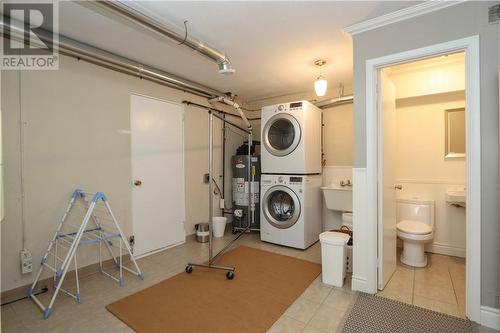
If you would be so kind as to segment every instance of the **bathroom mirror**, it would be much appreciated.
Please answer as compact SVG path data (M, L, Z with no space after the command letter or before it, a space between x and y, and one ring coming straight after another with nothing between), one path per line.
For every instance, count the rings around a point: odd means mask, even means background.
M466 121L465 108L460 108L454 109L445 110L445 160L454 159L461 159L465 158L466 154L466 127L465 125Z

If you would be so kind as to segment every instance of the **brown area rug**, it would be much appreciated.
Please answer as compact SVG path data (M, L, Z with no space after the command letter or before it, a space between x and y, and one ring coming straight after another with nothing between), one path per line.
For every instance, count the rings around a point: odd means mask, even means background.
M240 246L222 255L216 264L236 266L234 280L226 280L225 271L211 270L195 267L191 274L181 273L160 283L108 305L107 309L137 332L265 332L301 294L321 272L321 266L318 264L249 247Z
M351 309L345 316L343 325L339 326L338 333L362 333L364 332L377 333L470 333L474 332L472 324L469 320L463 319L401 302L373 295L363 293L359 293Z

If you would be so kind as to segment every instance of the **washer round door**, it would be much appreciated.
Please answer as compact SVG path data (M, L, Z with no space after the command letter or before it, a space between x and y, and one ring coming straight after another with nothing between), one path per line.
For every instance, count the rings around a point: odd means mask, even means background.
M285 113L279 113L270 118L267 122L263 130L264 144L265 148L274 156L286 156L295 150L299 143L301 138L301 130L300 125L296 119L296 118L289 114Z
M301 213L301 208L299 199L295 193L289 188L285 186L279 185L271 188L265 193L262 201L263 211L267 221L276 228L284 229L289 228L297 222Z

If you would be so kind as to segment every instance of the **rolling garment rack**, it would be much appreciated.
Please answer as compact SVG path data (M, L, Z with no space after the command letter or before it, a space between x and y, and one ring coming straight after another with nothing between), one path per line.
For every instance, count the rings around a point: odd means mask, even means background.
M238 104L224 97L219 97L209 100L210 103L217 102L221 102L229 105L233 107L238 111L241 118L247 127L246 129L226 119L224 115L229 114L222 111L192 102L187 101L183 101L184 104L206 109L209 115L208 124L209 156L209 246L208 263L188 263L185 270L188 274L192 273L194 267L201 267L211 269L215 269L227 271L226 278L231 281L234 277L235 267L216 265L214 261L244 234L250 229L254 219L254 209L251 214L247 214L247 225L245 229L240 231L237 236L224 246L218 253L214 255L213 250L213 182L211 181L213 178L213 119L214 117L220 120L225 124L228 124L248 134L248 179L251 179L251 158L252 136L252 126ZM249 195L248 197L249 207L253 207L254 201L252 188L249 183Z

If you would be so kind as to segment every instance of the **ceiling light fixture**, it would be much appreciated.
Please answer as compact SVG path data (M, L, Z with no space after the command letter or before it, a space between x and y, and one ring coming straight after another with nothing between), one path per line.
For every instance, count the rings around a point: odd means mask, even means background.
M321 67L322 68L326 63L326 62L327 61L319 59L321 60L316 60L314 63L319 69L320 74L316 80L314 84L315 91L317 96L320 97L324 96L326 94L328 83L327 85L327 81L322 75Z

